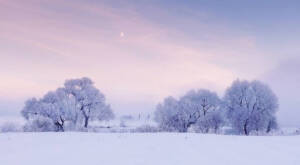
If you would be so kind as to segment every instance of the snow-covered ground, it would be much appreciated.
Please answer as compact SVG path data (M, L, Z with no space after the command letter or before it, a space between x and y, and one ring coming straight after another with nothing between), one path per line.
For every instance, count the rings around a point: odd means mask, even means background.
M190 164L229 165L300 165L300 136L236 136L214 135L195 134L191 133L184 134L176 133L110 133L76 133L68 132L66 133L4 133L0 134L0 164L7 165L51 165L55 164L59 165L63 164L70 165L91 165L95 164L116 165L177 165Z

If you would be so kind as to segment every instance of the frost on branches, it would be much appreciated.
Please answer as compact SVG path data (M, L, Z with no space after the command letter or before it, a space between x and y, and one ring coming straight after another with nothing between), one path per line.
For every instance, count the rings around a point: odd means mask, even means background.
M216 93L206 90L191 91L189 92L178 100L172 97L168 97L161 103L157 107L155 114L155 119L158 123L160 128L165 131L172 131L187 132L192 125L194 129L197 132L207 133L212 132L216 133L226 122L236 133L245 135L261 133L268 133L278 127L275 114L278 108L278 101L276 96L268 86L258 81L251 81L253 82L235 80L232 85L225 93L223 100L220 100Z
M277 129L277 123L275 114L278 108L278 101L275 95L268 86L258 81L249 82L247 81L238 81L233 82L232 86L226 91L224 99L225 107L227 111L227 118L231 125L239 134L243 134L248 135L252 132L269 132L273 129Z
M67 80L63 88L59 88L55 91L48 92L43 98L39 99L33 98L28 100L25 104L25 106L21 112L24 118L28 120L27 127L31 127L33 131L54 131L64 131L66 122L74 126L87 128L90 120L109 120L114 118L114 115L109 105L106 104L104 95L94 86L92 81L88 78L83 78L81 79L75 79ZM29 130L31 128L25 128Z
M178 100L172 97L166 98L163 103L159 104L155 113L155 120L158 122L161 129L167 131L173 131L186 132L193 125L195 125L196 131L202 132L206 133L212 130L217 131L224 122L220 107L221 102L217 94L207 90L200 90L196 91L192 90Z

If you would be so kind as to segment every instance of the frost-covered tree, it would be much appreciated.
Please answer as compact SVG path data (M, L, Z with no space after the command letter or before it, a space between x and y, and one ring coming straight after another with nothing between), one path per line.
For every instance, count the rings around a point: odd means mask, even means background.
M66 95L65 91L61 88L60 88L53 92L48 92L44 97L39 100L35 98L28 100L25 104L25 106L21 112L24 117L29 120L32 119L36 119L38 115L50 119L56 127L58 132L59 131L64 131L64 124L66 120L70 120L73 116L75 109L75 101L71 98Z
M50 118L42 116L35 116L34 118L30 120L25 124L24 128L23 128L25 132L48 132L57 131L57 127Z
M187 128L189 128L192 124L196 124L196 128L201 128L197 130L199 130L204 133L206 133L210 131L211 130L217 131L222 124L223 122L223 116L220 109L220 104L221 102L219 98L216 93L206 90L200 89L202 90L196 90L198 91L193 90L189 92L179 100L181 103L189 113L188 120Z
M76 117L75 122L78 122L83 121L83 124L85 128L87 128L90 120L109 120L115 117L109 105L106 104L104 95L95 87L92 81L88 78L82 78L80 79L75 79L67 80L65 83L65 89L69 96L69 97L73 97L75 100L76 107L79 113L81 114L77 114Z
M52 119L54 123L57 127L59 131L64 131L64 127L65 121L73 121L76 115L76 107L75 100L73 97L69 97L64 88L59 88L54 92L48 92L41 100L41 101L44 105L44 109L43 113L46 113L42 116L46 116Z
M157 105L157 108L155 112L155 121L159 123L159 127L163 130L168 131L177 131L184 132L184 122L183 111L181 111L179 103L176 99L172 97L169 97L165 99L164 102Z
M193 90L190 91L179 100L182 102L188 104L190 104L191 109L199 115L196 116L204 116L210 112L215 111L218 107L219 109L220 100L216 93L206 90L202 89L197 91Z
M42 110L42 106L41 102L39 102L36 98L32 98L28 100L25 103L25 107L22 109L21 113L23 117L27 120L28 120L38 115L40 115Z
M197 125L201 125L201 127L205 127L206 133L210 128L214 128L218 129L221 124L223 120L217 121L217 118L221 119L224 116L216 116L220 109L220 100L216 93L211 92L207 90L200 90L196 91L192 90L178 100L171 97L165 99L163 103L158 105L155 115L155 119L159 124L162 129L167 130L174 130L182 132L186 132L191 125L198 123ZM197 122L201 120L203 122Z
M207 133L209 132L214 133L218 133L219 129L225 124L224 115L224 113L219 109L214 111L213 111L209 113L205 116L200 117L196 123L195 124L194 128L196 132Z
M277 127L276 117L275 114L278 108L278 103L277 98L270 88L266 85L258 81L251 81L253 82L235 80L231 87L227 89L224 98L225 107L227 111L227 115L228 119L232 126L238 133L248 135L252 131L260 131L269 132Z
M107 120L112 119L114 115L109 105L105 104L105 99L103 94L97 89L93 85L92 81L88 78L79 79L71 80L66 81L64 88L58 88L55 92L49 91L45 96L40 99L33 98L28 100L25 104L25 106L21 112L25 119L34 124L39 123L39 119L42 118L45 122L44 118L47 118L47 120L51 120L57 131L64 131L65 121L69 122L76 126L81 125L84 121L84 127L88 127L88 121L96 119L101 120ZM38 119L38 121L32 122Z

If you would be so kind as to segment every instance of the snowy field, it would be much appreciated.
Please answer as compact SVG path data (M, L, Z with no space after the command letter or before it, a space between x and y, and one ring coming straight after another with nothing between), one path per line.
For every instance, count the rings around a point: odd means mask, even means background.
M176 133L136 133L132 134L128 133L69 133L4 133L0 134L0 164L5 165L51 165L55 164L86 165L100 164L109 165L181 165L185 164L232 165L300 165L300 136L235 136L195 134L191 133L184 134Z

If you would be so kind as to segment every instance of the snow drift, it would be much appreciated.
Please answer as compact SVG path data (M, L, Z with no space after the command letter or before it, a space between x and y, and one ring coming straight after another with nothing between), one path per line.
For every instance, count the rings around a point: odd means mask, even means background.
M270 164L275 165L295 165L300 163L300 136L233 136L185 133L187 134L175 133L137 133L133 134L127 133L77 133L68 132L64 133L10 133L0 134L0 163L7 165L49 165L58 164L81 165L103 164L112 165L169 165L196 164L203 164L218 165L222 164L231 165L266 165Z

